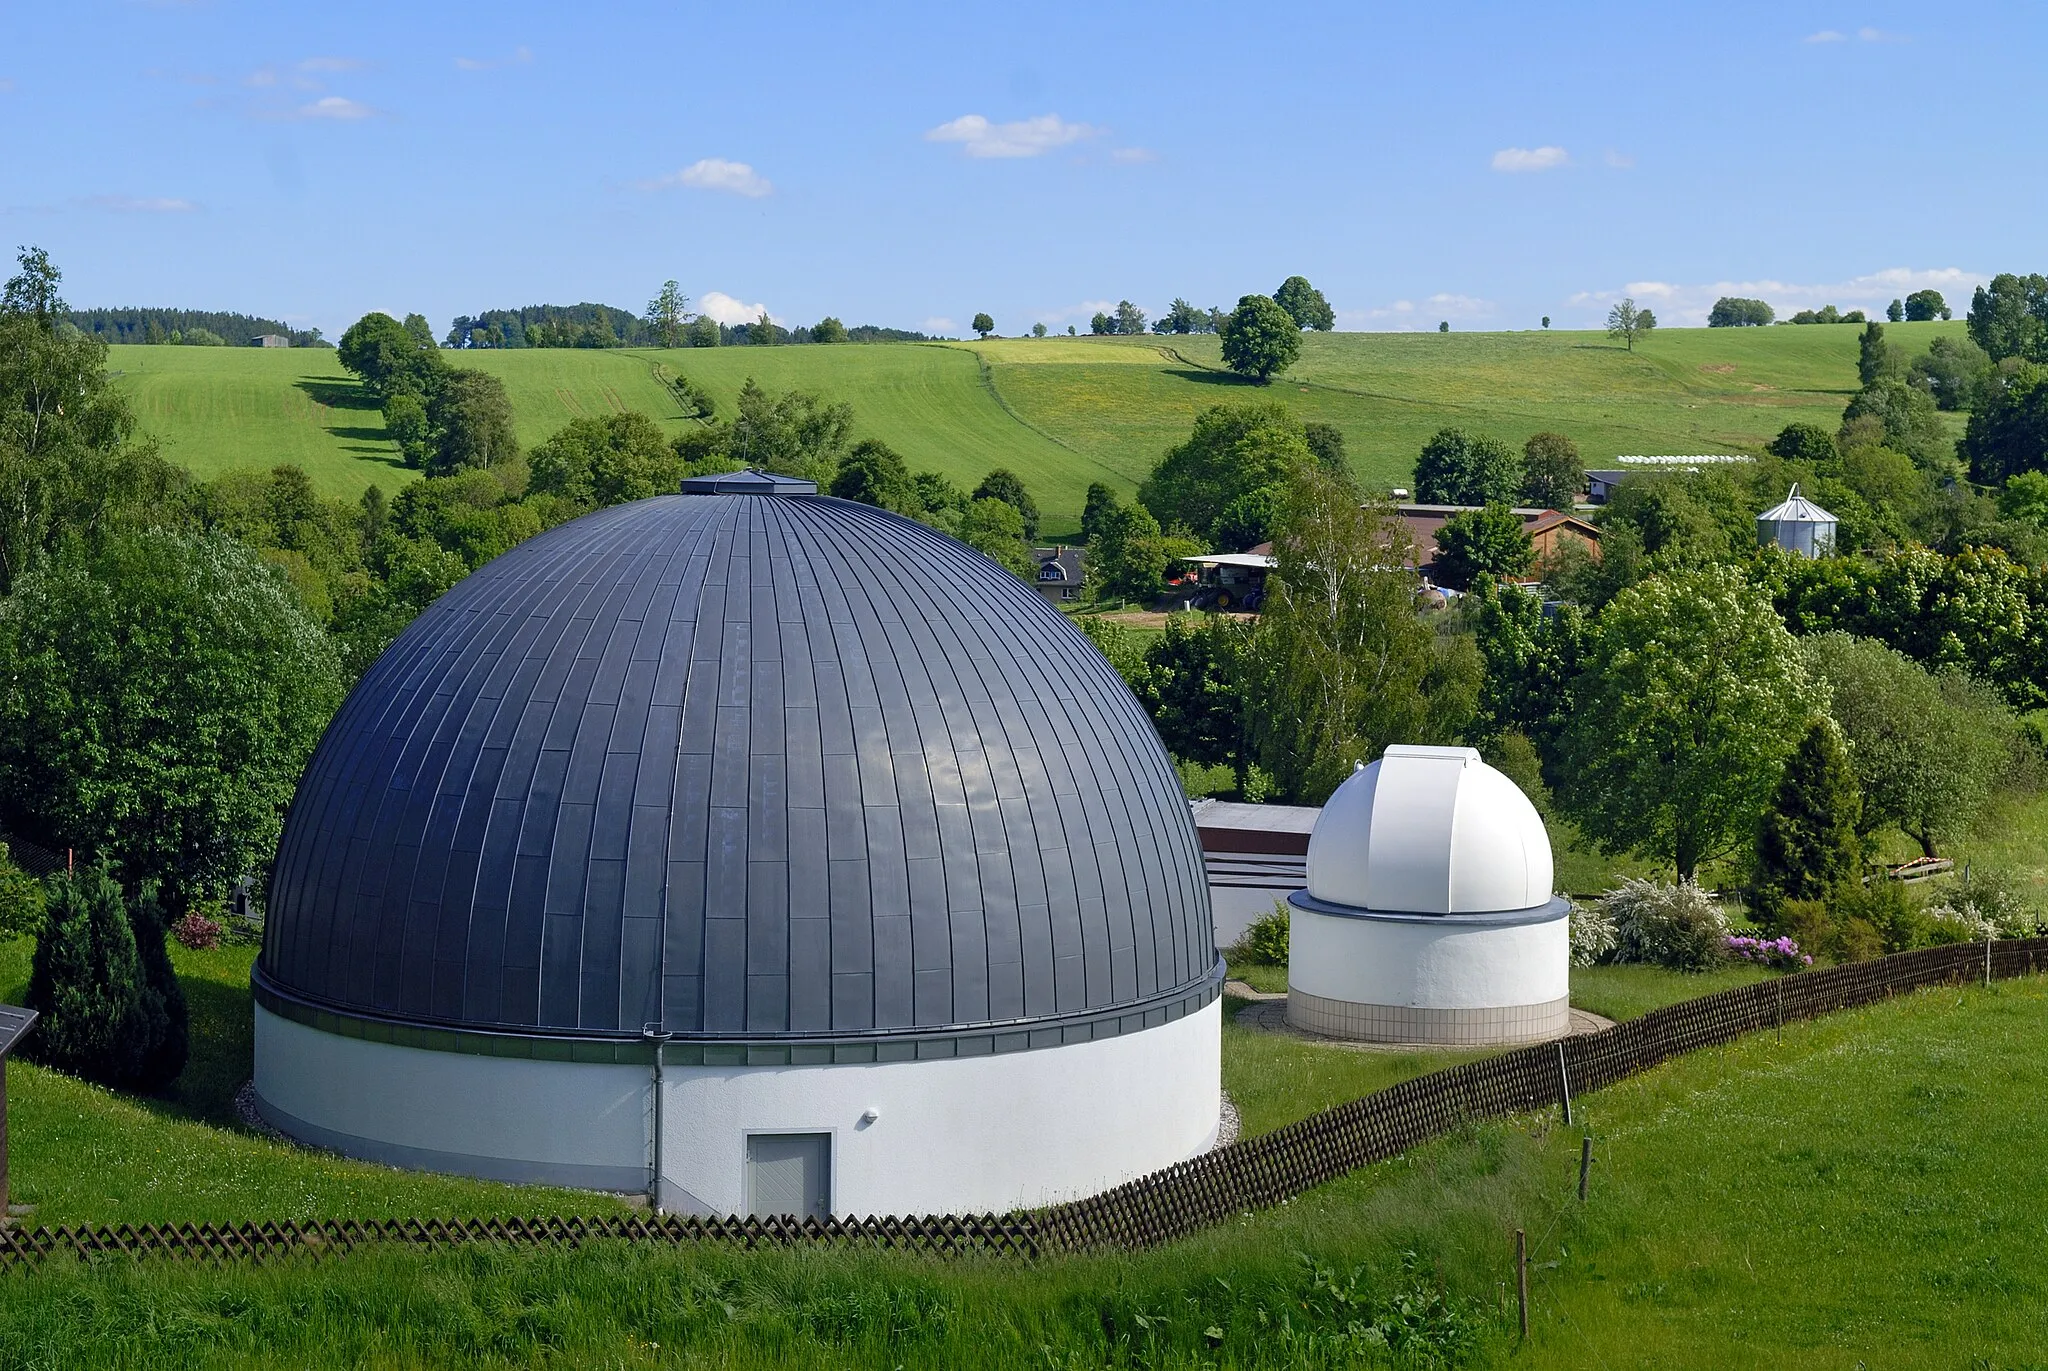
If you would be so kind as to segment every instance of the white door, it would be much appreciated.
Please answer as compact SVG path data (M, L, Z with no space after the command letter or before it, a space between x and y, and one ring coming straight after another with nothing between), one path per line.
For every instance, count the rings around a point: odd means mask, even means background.
M747 1212L752 1217L783 1215L824 1220L831 1218L830 1169L831 1139L828 1133L795 1133L787 1134L752 1134L747 1137L746 1176Z

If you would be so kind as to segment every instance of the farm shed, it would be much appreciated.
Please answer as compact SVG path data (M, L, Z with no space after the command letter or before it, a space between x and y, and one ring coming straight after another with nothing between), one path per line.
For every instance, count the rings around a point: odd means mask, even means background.
M1140 706L1091 644L1021 580L929 527L778 477L686 481L685 492L597 512L525 542L466 578L407 629L354 689L308 764L282 839L255 988L259 1110L284 1132L361 1158L484 1177L654 1193L663 1209L710 1213L886 1214L1005 1211L1089 1194L1206 1150L1219 1125L1221 979L1200 845L1170 759Z
M1307 851L1306 888L1291 896L1288 1022L1311 1032L1361 1040L1448 1044L1504 1043L1560 1036L1569 1028L1569 902L1554 895L1552 852L1542 820L1520 788L1468 748L1394 745L1339 786L1316 820Z

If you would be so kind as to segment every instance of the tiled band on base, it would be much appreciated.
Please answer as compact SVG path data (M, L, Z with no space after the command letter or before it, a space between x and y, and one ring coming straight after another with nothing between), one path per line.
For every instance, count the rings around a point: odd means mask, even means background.
M1564 1036L1570 1029L1568 997L1540 1004L1494 1008L1443 1009L1361 1004L1323 998L1290 986L1286 1006L1288 1024L1314 1034L1361 1041L1461 1045L1529 1042Z

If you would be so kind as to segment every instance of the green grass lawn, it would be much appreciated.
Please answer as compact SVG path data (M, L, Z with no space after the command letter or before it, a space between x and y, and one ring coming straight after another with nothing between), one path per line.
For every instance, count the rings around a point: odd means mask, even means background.
M1983 989L1928 991L1689 1056L1577 1102L1571 1130L1552 1111L1474 1128L1159 1251L1020 1264L824 1251L655 1250L605 1244L579 1251L370 1251L324 1262L214 1268L119 1260L0 1274L0 1365L325 1366L1082 1367L1382 1365L1343 1333L1347 1322L1439 1284L1462 1315L1466 1365L1582 1367L2029 1367L2048 1338L2048 1247L2038 1236L2048 1186L2035 1158L2048 1118L2048 985L2036 979ZM1298 1046L1265 1060L1227 1037L1232 1086L1253 1113L1264 1091L1290 1099L1386 1083L1416 1068L1398 1057ZM1506 1303L1513 1228L1531 1235L1533 1336L1518 1349ZM1572 1198L1581 1133L1597 1139L1590 1204ZM1318 1052L1349 1079L1317 1079L1302 1063Z
M1632 355L1596 333L1306 334L1298 363L1269 387L1250 386L1222 369L1215 336L995 340L957 344L892 344L672 350L529 350L466 352L456 362L497 373L508 385L521 441L534 444L574 418L636 408L675 429L684 425L656 369L686 373L717 398L725 415L747 376L773 389L806 388L855 405L858 436L885 439L917 469L936 470L970 486L993 466L1008 466L1022 477L1045 512L1045 537L1074 538L1087 484L1101 479L1128 493L1209 404L1277 399L1308 419L1338 425L1361 478L1374 486L1406 485L1422 441L1448 423L1519 442L1543 428L1571 434L1593 466L1617 454L1754 449L1795 419L1833 426L1856 385L1857 327L1813 327L1656 331ZM109 360L143 425L170 457L203 476L291 461L305 467L325 493L352 496L374 481L390 489L409 479L380 420L330 349L186 348L115 346ZM1917 353L1935 336L1964 329L1958 322L1891 325L1887 335Z
M15 1202L34 1204L33 1224L64 1224L225 1221L294 1217L551 1213L617 1211L620 1202L606 1196L435 1176L355 1162L278 1143L240 1127L233 1097L252 1072L252 1023L247 974L256 949L245 945L195 953L173 944L172 951L191 1014L191 1057L182 1077L161 1098L123 1094L21 1061L8 1068L12 1191ZM19 1004L24 999L32 942L0 940L0 999Z

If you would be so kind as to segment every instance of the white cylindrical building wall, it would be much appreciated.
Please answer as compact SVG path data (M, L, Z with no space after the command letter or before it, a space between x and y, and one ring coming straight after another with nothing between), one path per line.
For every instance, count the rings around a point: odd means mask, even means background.
M999 1055L859 1065L666 1069L663 1205L687 1212L744 1213L744 1146L747 1132L830 1132L833 1209L841 1215L1002 1212L1083 1197L1201 1153L1214 1144L1219 1118L1221 1000L1183 1018L1151 1029L1086 1043Z
M1305 908L1297 901L1290 918L1288 1022L1313 1032L1363 1040L1455 1044L1537 1040L1560 1035L1569 1028L1569 924L1561 904L1536 920L1509 922L1478 916L1331 915Z
M1219 1117L1220 1000L1158 1027L1083 1043L1002 1054L887 1063L749 1067L665 1066L662 1117L663 1206L688 1213L746 1213L746 1137L760 1132L830 1135L831 1207L839 1215L998 1212L1085 1196L1200 1153L1214 1143ZM499 1179L628 1191L646 1189L652 1163L652 1068L438 1052L325 1033L256 1008L256 1050L261 1112L284 1131L347 1154L403 1166Z

